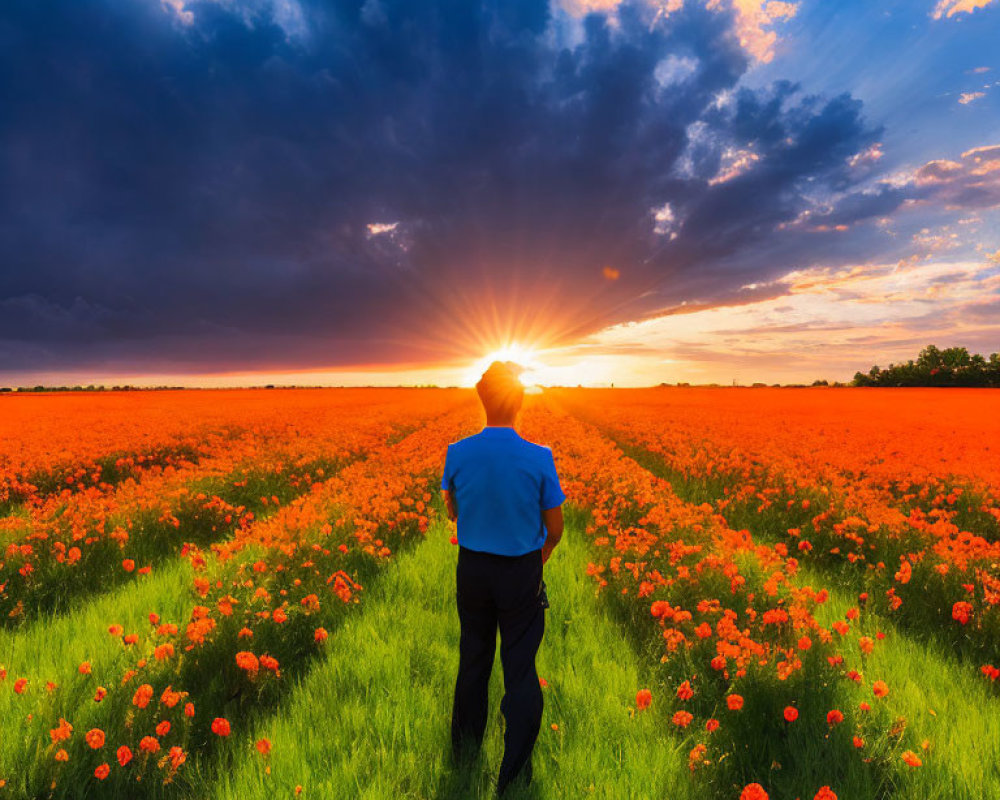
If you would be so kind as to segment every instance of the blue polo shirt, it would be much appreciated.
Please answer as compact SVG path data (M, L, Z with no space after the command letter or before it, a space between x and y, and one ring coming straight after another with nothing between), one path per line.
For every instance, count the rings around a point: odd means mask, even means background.
M441 488L452 492L458 512L457 535L459 545L468 549L510 556L521 555L542 548L547 535L540 511L560 506L565 499L556 470L551 448L524 440L511 426L485 426L481 432L448 445Z

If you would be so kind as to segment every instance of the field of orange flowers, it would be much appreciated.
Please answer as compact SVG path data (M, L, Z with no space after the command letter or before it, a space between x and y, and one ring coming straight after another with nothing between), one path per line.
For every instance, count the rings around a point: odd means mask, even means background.
M560 668L584 674L593 691L627 725L656 720L646 731L658 760L607 775L606 787L573 772L573 736L539 740L535 769L542 797L653 797L633 782L667 774L679 796L741 800L983 796L999 788L1000 582L997 547L1000 540L1000 422L989 390L550 390L528 397L517 426L523 437L552 447L567 500L568 541L552 558L580 576L594 602L572 618L609 642L603 662L570 663L549 672L547 711L558 709ZM0 797L271 797L272 741L256 733L282 715L309 672L339 661L338 634L347 620L377 619L371 602L389 603L405 640L422 649L430 631L405 627L413 597L366 597L391 569L450 570L424 538L450 536L437 489L447 444L482 428L483 414L472 390L359 389L149 392L0 397ZM470 796L458 790L420 790L447 735L451 667L427 685L341 687L373 705L391 697L397 718L416 713L421 687L440 702L440 729L433 739L376 733L379 751L351 757L371 760L371 783L356 796L389 796L378 763L414 763L390 792L402 796ZM627 650L640 666L644 681L623 692L601 681ZM332 767L310 763L304 748L286 769L296 782L280 788L322 798L307 776ZM238 792L223 779L251 762L266 768ZM442 577L434 591L444 598L454 587ZM326 736L342 723L333 709ZM549 586L557 614L559 586Z

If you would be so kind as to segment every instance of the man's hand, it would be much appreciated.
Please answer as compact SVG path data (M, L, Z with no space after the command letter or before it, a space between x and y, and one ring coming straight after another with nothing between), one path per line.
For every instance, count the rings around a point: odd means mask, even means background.
M561 540L564 526L563 515L560 505L554 508L542 510L542 516L543 522L548 532L545 542L542 548L542 561L543 565L547 562L552 552Z
M455 503L455 499L452 492L448 490L442 490L442 492L446 506L449 519L454 522L457 521L457 508Z

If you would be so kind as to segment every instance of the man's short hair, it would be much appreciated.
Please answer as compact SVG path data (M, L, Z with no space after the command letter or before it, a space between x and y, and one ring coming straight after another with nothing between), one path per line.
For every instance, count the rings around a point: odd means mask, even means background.
M513 362L493 361L475 386L488 417L510 418L516 415L522 405L524 394L524 388L518 377L523 368Z

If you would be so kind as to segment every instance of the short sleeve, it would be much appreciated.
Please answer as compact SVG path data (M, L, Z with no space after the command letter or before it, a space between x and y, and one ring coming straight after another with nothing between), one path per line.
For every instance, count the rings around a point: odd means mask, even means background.
M447 449L444 470L441 485L441 490L453 491L454 462L451 445L449 444Z
M566 498L560 484L551 450L547 448L543 462L543 471L541 489L541 508L546 510L560 506Z

